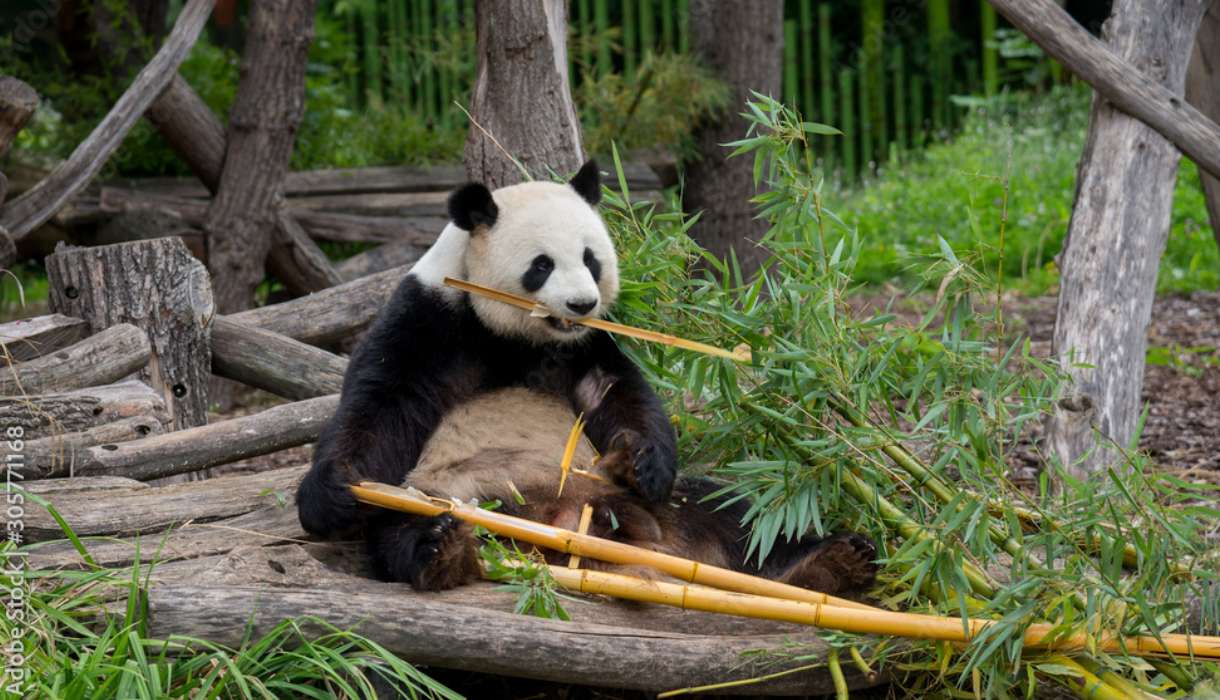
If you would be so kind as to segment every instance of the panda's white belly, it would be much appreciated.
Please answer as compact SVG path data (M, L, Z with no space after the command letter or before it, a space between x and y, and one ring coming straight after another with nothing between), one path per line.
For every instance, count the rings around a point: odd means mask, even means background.
M478 500L512 497L513 490L530 495L556 492L558 487L563 453L576 417L569 405L559 397L516 387L493 391L461 404L447 413L425 446L415 469L408 474L405 483L431 495ZM589 470L594 461L595 452L586 438L578 443L571 467Z

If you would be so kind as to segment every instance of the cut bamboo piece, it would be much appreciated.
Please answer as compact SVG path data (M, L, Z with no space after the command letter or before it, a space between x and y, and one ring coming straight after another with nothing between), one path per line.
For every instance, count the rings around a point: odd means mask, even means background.
M573 319L572 322L605 331L674 347L678 347L709 355L749 363L752 358L750 349L743 345L731 350L724 349L655 331L637 328L600 319ZM554 315L551 311L541 304L527 298L467 281L446 277L443 282L448 286L508 304L532 313L541 313L545 315Z
M711 588L701 585L690 585L643 579L623 574L550 566L552 577L563 587L583 593L605 595L621 599L659 604L693 610L796 623L845 632L968 643L995 621L974 619L966 621L968 630L961 619L881 610L873 608L846 608L833 603L808 602ZM1112 653L1128 653L1139 656L1173 653L1191 655L1198 658L1220 659L1220 638L1165 633L1160 640L1150 636L1123 637L1106 634L1097 639L1099 650ZM1024 638L1025 647L1063 651L1089 649L1090 638L1084 634L1061 635L1054 625L1036 622L1025 631Z
M360 502L421 515L434 516L446 513L502 536L568 553L620 564L643 564L698 586L646 580L620 574L550 567L556 582L578 591L711 612L798 623L847 632L969 643L996 621L958 618L888 611L809 590L519 518L465 504L416 495L399 488L373 482L363 482L350 488ZM1103 634L1095 637L1082 633L1065 633L1064 628L1047 623L1034 623L1024 633L1025 647L1063 651L1099 649L1106 652L1148 656L1180 654L1220 660L1220 637L1171 634L1125 637Z
M616 564L645 565L681 580L727 590L746 592L811 603L828 603L846 608L875 611L867 605L767 579L609 540L464 504L424 496L396 487L374 482L363 482L350 488L360 502L420 515L433 516L447 513L470 524L479 525L496 534L566 553L578 555Z

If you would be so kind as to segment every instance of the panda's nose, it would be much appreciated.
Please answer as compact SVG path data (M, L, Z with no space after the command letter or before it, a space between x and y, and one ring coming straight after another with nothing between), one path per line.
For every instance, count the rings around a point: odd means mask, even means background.
M574 313L581 316L588 314L597 304L596 300L587 301L583 300L570 300L566 302L567 308Z

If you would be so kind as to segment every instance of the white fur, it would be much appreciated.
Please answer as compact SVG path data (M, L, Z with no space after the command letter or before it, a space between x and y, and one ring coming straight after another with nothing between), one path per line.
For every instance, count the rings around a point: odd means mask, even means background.
M445 286L442 281L447 277L466 279L466 255L471 235L451 222L443 230L436 241L411 269L410 273L424 285L436 288L443 296L452 301L460 298L460 290Z
M473 282L532 298L543 303L558 317L577 318L565 305L570 301L598 301L589 317L602 317L616 300L619 288L617 260L611 238L599 214L568 185L548 182L527 182L499 189L492 193L499 211L496 223L488 230L480 229L470 235L465 260L465 275ZM553 328L544 318L531 317L527 312L494 300L472 295L471 303L481 321L495 332L539 342L569 342L584 336L584 330L564 332ZM527 292L520 281L537 255L548 255L554 262L554 269L542 287L534 293ZM583 258L586 247L592 251L601 265L600 282L595 282Z

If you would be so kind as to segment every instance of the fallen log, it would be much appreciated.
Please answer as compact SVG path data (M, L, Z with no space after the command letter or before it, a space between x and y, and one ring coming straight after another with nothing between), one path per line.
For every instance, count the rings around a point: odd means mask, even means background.
M1185 101L1182 96L1162 85L1162 75L1152 75L1134 66L1074 21L1066 11L1052 0L990 0L991 4L1006 18L1051 56L1093 87L1098 93L1119 110L1141 121L1159 133L1213 176L1220 177L1220 126ZM1162 74L1165 66L1149 66Z
M431 245L448 222L447 217L427 216L403 217L386 217L294 209L294 216L309 232L315 238L339 242L408 242L420 245Z
M152 348L152 358L140 373L152 387L161 392L172 412L174 429L207 424L207 383L211 367L208 329L214 310L209 275L201 262L191 256L182 241L173 237L96 247L62 249L46 258L51 309L87 320L95 331L120 323L134 324L148 335Z
M296 220L293 213L280 203L275 206L274 216L275 222L274 243L270 250L266 267L284 286L292 295L299 296L338 285L344 280L325 254Z
M126 418L140 416L153 416L164 422L169 422L169 415L164 401L160 394L141 382L134 379L110 385L59 393L11 397L0 397L0 426L22 428L24 440L32 440L62 433L78 432Z
M404 266L392 269L293 300L229 315L230 319L242 324L266 329L312 345L325 345L342 339L364 328L372 321L410 269Z
M209 521L241 515L266 507L282 507L291 510L292 494L307 468L302 466L249 474L217 477L207 480L177 483L149 488L124 488L102 491L61 492L51 500L55 508L78 536L110 535L127 536L160 532L173 524L191 521ZM23 513L26 539L35 542L64 538L63 530L45 509L28 505Z
M206 259L206 244L202 230L190 224L174 213L159 209L139 209L119 213L106 221L91 235L82 232L73 237L77 241L90 246L98 246L168 237L180 238L193 256L202 261Z
M413 265L427 250L427 246L406 242L398 242L385 244L358 254L339 263L336 268L344 281L351 281L396 267Z
M18 362L30 360L73 344L89 336L89 324L84 320L59 314L51 314L42 316L0 324L0 346L4 352L0 360L0 366L8 364L10 360Z
M144 480L187 473L316 441L321 429L337 408L338 395L330 395L273 407L255 414L124 443L106 444L81 450L74 471L81 476L113 475Z
M89 183L121 143L129 131L176 74L204 26L215 0L189 0L179 15L172 31L154 57L139 73L111 110L83 143L46 178L17 199L0 209L0 227L7 229L15 238L20 239L46 221L64 204Z
M167 87L148 109L145 115L168 145L183 159L191 170L207 186L194 182L199 197L207 199L216 188L223 165L225 149L225 129L211 109L181 76L175 75Z
M291 399L305 399L340 392L347 361L341 357L277 333L233 321L231 317L220 316L214 319L211 336L213 373Z
M39 99L35 90L19 79L9 76L0 76L0 159L7 154L18 133L26 126L35 113L39 104Z
M98 445L130 441L164 432L162 421L152 414L125 418L81 431L54 435L25 442L19 454L9 449L9 443L0 443L0 456L15 469L20 464L19 470L24 480L42 479L59 476L72 476L84 449Z
M148 338L142 330L129 324L118 324L51 354L11 366L0 372L0 395L15 395L74 390L111 383L137 371L147 363L152 352Z
M796 659L751 652L770 649L780 652L796 642L816 657L825 648L814 633L734 637L717 634L690 634L527 617L496 610L448 604L403 592L381 594L344 590L338 606L334 588L296 589L268 586L210 586L154 583L149 592L150 633L160 638L181 635L236 647L251 636L264 634L285 619L317 618L343 629L353 629L412 663L559 682L632 689L651 692L750 678L807 664ZM812 669L741 688L737 692L804 695L832 692L833 684L825 669ZM851 688L873 683L850 664L842 668ZM308 632L322 632L316 625L306 625Z

